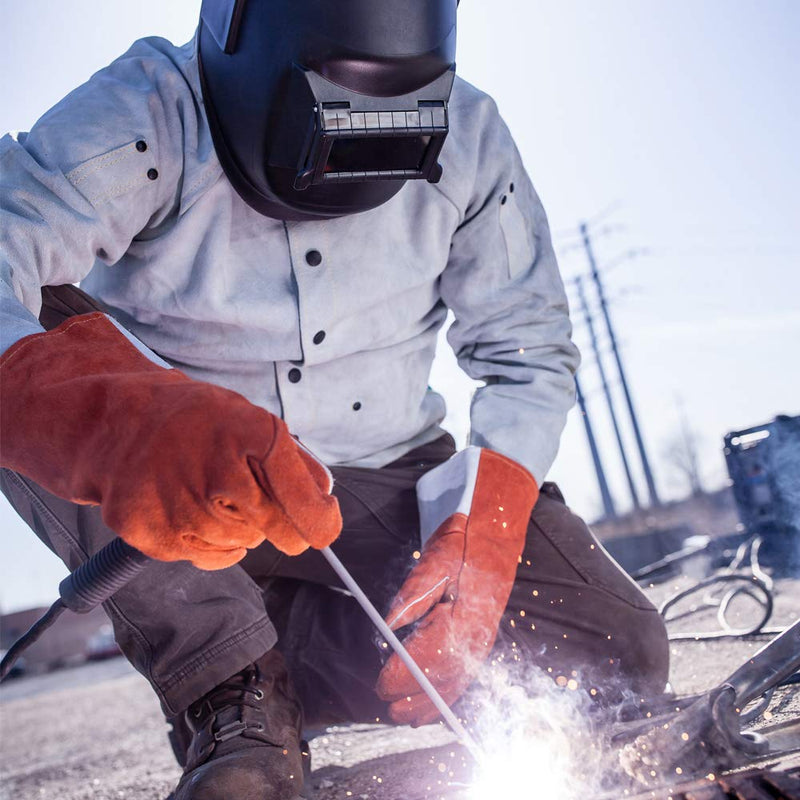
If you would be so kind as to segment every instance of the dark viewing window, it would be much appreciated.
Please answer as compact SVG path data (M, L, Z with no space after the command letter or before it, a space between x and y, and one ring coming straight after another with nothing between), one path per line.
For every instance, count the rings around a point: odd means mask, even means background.
M370 172L382 170L417 170L421 168L425 153L431 140L431 136L335 138L324 170L326 173L349 172Z

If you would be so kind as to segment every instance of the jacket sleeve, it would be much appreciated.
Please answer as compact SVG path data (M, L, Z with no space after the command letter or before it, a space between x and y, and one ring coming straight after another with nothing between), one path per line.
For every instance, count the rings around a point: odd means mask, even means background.
M469 178L464 195L462 221L453 237L450 259L441 279L441 295L456 318L447 336L462 369L474 379L485 382L475 393L471 407L470 445L489 448L517 461L531 472L539 486L554 461L567 413L574 402L574 374L580 359L572 338L566 298L552 246L546 216L508 130L498 114L495 103L485 96L470 107L471 142L457 142L453 155Z
M0 354L21 337L41 331L37 318L41 303L41 286L80 282L98 259L111 266L120 258L140 231L163 220L175 203L182 176L184 116L194 103L190 88L158 39L138 41L127 54L102 70L45 114L28 133L3 136L0 146Z

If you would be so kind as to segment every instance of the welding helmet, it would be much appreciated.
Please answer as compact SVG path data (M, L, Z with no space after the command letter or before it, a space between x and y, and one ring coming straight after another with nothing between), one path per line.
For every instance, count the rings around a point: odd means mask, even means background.
M409 178L438 182L442 170L437 159L448 130L448 102L455 71L456 0L203 0L199 33L199 59L203 99L217 155L229 180L244 200L263 215L286 220L323 219L361 212L381 205L395 195Z

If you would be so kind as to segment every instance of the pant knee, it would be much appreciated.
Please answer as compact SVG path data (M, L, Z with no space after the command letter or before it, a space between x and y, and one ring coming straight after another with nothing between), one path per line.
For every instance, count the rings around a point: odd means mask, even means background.
M629 616L624 630L617 634L621 640L620 669L632 691L645 696L663 692L669 678L669 643L663 618L655 609L649 610L636 609Z

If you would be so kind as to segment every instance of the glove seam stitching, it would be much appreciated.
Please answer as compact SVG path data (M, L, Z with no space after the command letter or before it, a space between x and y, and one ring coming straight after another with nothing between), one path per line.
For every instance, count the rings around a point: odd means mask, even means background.
M57 332L48 331L43 334L35 334L25 339L23 344L19 347L5 359L3 361L3 366L7 366L21 353L32 344L35 338L38 340L41 336L47 334L51 341L69 332L72 328L80 325L89 324L100 318L105 320L105 315L101 312L93 312L85 319L77 319L71 320L65 325L63 329Z

